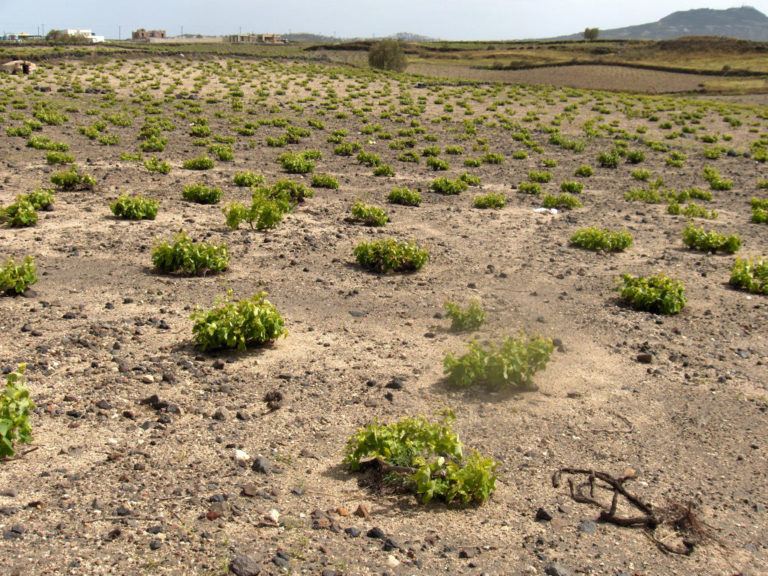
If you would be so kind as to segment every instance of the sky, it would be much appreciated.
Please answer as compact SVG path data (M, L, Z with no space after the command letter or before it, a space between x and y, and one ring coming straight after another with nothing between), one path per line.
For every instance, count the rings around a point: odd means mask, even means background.
M628 2L623 0L419 0L334 0L217 0L64 0L0 0L0 32L10 33L25 32L34 34L55 29L79 28L88 29L109 39L130 37L131 31L140 28L166 30L168 37L185 33L216 35L243 33L288 33L307 32L343 38L382 37L404 32L422 35L437 39L464 40L493 40L543 38L578 33L588 27L608 29L653 22L675 11L702 8L722 9L742 6L732 0L645 0ZM768 0L752 0L749 5L768 15Z

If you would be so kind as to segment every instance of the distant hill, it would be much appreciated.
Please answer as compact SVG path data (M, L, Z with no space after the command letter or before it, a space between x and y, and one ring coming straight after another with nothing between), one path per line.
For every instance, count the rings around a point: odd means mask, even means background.
M696 9L672 13L657 22L615 29L599 30L599 39L633 39L666 40L686 36L717 36L764 42L768 40L768 17L755 8L744 6L739 8L732 8L723 10L709 9ZM583 38L583 32L556 39L560 40L573 40Z

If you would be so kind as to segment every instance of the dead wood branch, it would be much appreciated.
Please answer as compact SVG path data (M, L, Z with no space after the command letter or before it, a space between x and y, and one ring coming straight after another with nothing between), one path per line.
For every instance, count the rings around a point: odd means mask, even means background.
M625 488L624 484L634 478L634 473L628 476L616 477L601 471L566 467L558 470L552 476L553 487L560 487L563 473L569 475L568 482L571 498L576 502L590 505L599 509L600 513L597 521L610 523L623 527L639 527L643 529L654 544L663 552L673 554L690 555L696 545L713 538L711 529L696 516L691 501L684 504L675 503L656 509ZM640 512L640 516L618 515L619 503L627 501L630 507ZM666 539L657 537L657 531L663 528L671 530L678 543L668 544ZM596 495L596 491L612 492L610 503L606 503ZM573 477L584 477L579 481L575 481Z

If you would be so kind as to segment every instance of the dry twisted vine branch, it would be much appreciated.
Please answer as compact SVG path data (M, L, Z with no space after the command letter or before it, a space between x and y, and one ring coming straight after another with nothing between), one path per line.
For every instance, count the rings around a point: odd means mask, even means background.
M553 488L560 487L563 474L587 477L583 482L576 483L572 477L567 478L571 497L576 502L592 505L600 510L598 521L611 523L623 527L642 527L650 539L663 552L673 554L690 555L696 545L713 537L711 529L698 519L693 509L693 503L672 503L663 508L655 509L625 488L624 484L635 477L634 473L618 477L599 471L566 467L555 471L552 477ZM656 531L663 526L670 527L678 536L681 542L675 546L657 537ZM630 506L641 513L639 516L621 516L617 514L620 498L626 499ZM610 505L605 504L596 498L595 493L596 488L612 492Z

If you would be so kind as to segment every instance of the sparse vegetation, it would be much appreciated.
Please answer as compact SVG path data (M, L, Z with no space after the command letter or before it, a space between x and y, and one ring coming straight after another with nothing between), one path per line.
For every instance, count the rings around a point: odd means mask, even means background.
M217 187L210 187L202 183L198 183L184 186L182 196L185 200L201 204L216 204L221 200L222 194L222 190Z
M359 265L366 269L381 273L391 272L406 272L420 269L428 261L429 255L427 249L422 249L414 242L407 243L390 238L382 240L367 242L362 242L355 247L354 255Z
M37 270L33 257L27 257L20 263L16 263L12 258L8 258L5 264L0 266L0 292L8 294L23 294L29 287L37 282Z
M621 274L623 284L617 288L622 298L635 308L641 310L659 314L672 315L679 313L686 303L683 284L679 280L674 280L663 274L659 274L648 277L634 277L629 274Z
M486 318L486 314L477 299L471 299L466 310L463 309L456 304L450 301L445 301L446 316L451 319L451 331L457 332L474 331L480 328L485 322Z
M616 232L592 227L579 230L571 236L570 240L571 244L584 249L596 251L600 250L608 252L617 251L623 251L632 245L633 239L631 235L624 231Z
M155 219L158 211L159 205L157 200L140 196L132 197L125 195L121 195L116 201L110 204L110 209L116 217L130 220Z
M734 253L740 249L741 241L738 235L732 235L726 236L713 231L708 232L703 229L696 228L690 223L683 231L682 235L684 243L690 248L702 251L709 252L723 251L729 253Z
M743 259L737 258L731 269L730 284L742 290L750 292L768 295L768 260L762 257L752 259Z
M174 241L171 245L168 241L158 242L153 249L152 254L153 265L157 270L165 273L197 276L222 272L228 268L229 258L229 252L226 244L215 245L202 242L193 242L184 231L174 236Z

